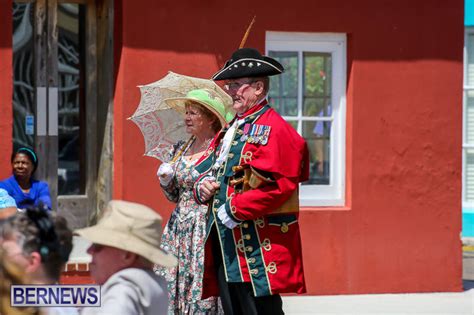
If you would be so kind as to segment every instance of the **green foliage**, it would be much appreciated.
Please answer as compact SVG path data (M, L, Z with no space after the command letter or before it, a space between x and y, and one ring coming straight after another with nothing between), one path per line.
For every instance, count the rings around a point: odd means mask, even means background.
M303 76L303 115L311 117L319 116L323 109L329 105L331 97L331 53L305 52L302 59L304 75ZM279 61L284 66L285 71L282 75L271 77L271 89L269 95L272 106L281 114L285 116L296 116L298 112L297 104L298 96L298 80L300 76L298 74L298 52L279 52L270 52L270 56Z

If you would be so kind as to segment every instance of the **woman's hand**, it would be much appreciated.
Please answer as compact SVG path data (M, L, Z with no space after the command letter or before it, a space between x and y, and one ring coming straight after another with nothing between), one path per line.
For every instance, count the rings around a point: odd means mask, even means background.
M159 180L161 185L166 187L170 184L174 176L175 172L174 165L169 163L162 163L159 168L157 172L157 176Z

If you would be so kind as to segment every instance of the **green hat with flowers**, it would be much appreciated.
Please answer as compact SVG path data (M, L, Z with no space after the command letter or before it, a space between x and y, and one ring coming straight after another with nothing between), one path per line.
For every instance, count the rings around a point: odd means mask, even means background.
M196 103L204 107L217 116L222 126L224 126L233 119L234 115L232 108L232 99L226 94L219 95L216 91L207 89L196 89L188 92L185 97L169 98L165 100L166 104L183 114L185 113L185 104Z

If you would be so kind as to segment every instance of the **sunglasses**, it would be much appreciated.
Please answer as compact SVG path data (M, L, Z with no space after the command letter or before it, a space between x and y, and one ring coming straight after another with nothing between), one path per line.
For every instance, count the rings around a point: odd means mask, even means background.
M92 251L96 253L100 252L101 251L105 248L107 247L107 246L95 243L92 243L89 248Z
M249 80L251 81L243 82L229 82L224 85L224 88L227 90L236 90L240 89L243 85L250 85L255 82L257 81L253 80Z

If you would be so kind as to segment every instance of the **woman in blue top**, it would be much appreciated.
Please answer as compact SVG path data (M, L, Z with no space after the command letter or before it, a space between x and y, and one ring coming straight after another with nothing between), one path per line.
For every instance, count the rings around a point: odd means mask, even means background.
M14 198L19 209L23 209L30 205L38 206L38 205L42 204L50 210L51 208L51 199L48 184L45 182L33 179L33 175L37 168L38 164L38 159L36 153L30 148L21 147L12 154L11 159L12 171L13 175L10 177L0 182L0 187L6 190L10 196Z

